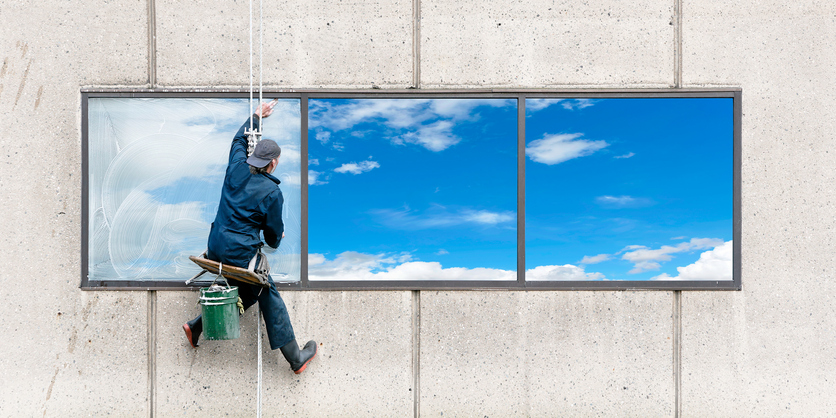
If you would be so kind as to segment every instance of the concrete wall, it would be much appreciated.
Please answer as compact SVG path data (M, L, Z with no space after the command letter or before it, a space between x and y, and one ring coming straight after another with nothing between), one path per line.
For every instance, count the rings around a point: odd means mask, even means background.
M271 87L432 88L540 87L655 88L734 86L743 89L742 244L742 292L284 292L299 338L318 338L321 353L302 376L293 375L276 353L265 351L264 415L355 416L678 416L830 416L836 413L836 381L834 252L836 163L835 141L836 3L814 0L719 0L461 1L447 0L293 1L265 0L265 81ZM254 415L255 409L256 344L254 311L244 316L241 340L203 343L198 351L187 346L179 325L197 311L194 292L88 292L79 290L81 183L80 88L85 87L241 87L247 85L247 1L101 0L83 2L0 0L0 192L4 298L0 306L0 416L143 416Z

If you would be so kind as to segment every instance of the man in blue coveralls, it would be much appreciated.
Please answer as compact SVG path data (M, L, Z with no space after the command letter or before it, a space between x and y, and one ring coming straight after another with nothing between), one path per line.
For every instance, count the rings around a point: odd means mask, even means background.
M283 195L279 187L280 180L272 175L279 161L281 149L274 141L268 139L260 140L249 159L247 153L248 140L244 130L250 123L249 118L241 127L233 139L216 219L212 224L208 240L207 258L221 263L246 269L263 244L259 235L263 231L264 240L270 247L277 248L284 235L282 216ZM270 277L268 288L229 279L230 285L239 287L239 294L246 310L257 301L261 308L271 348L280 350L296 374L301 373L316 354L317 346L313 340L307 342L301 351L298 347L286 307ZM199 336L202 331L202 316L198 317L182 325L187 338L192 347L197 347ZM268 104L262 104L251 117L254 130L259 128L259 116L266 119L271 113L275 101Z

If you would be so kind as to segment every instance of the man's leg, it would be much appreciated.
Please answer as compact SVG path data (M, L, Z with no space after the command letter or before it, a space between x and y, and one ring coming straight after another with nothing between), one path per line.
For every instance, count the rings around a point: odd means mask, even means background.
M258 299L267 331L269 341L272 350L278 349L291 341L295 340L295 336L286 307L276 288L270 278L270 287L266 288L262 288Z
M270 277L270 287L263 289L258 299L266 326L271 349L281 349L282 353L294 372L298 374L304 371L311 359L316 355L317 347L313 340L309 341L301 351L298 347L286 307Z

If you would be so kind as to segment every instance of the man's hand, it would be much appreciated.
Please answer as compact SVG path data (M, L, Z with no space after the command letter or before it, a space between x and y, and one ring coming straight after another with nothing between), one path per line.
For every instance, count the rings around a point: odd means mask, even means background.
M255 112L255 116L259 116L265 118L272 114L273 108L277 103L279 99L275 99L268 103L261 103Z

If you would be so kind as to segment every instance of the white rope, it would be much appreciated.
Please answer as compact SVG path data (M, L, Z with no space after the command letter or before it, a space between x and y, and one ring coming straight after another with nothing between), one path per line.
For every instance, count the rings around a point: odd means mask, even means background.
M259 107L262 105L263 99L263 55L263 1L259 0L260 7L259 26L259 103L258 101ZM262 113L264 112L259 112L259 131L261 131Z
M256 321L257 325L258 353L258 374L257 417L261 418L261 410L262 378L262 348L261 321L261 317L260 302L258 302L258 309Z
M254 114L253 109L253 67L252 56L253 50L252 21L253 15L252 4L252 0L250 0L249 6L249 26L250 30L249 37L249 59L250 75L249 73L250 81L249 99L250 111L250 115ZM250 118L250 131L254 130L253 129L253 122Z
M250 18L249 23L250 35L249 39L250 87L249 91L250 119L250 130L245 132L248 136L248 155L251 155L254 150L256 143L259 141L261 133L262 111L259 111L259 128L257 131L253 129L253 82L254 75L253 66L253 0L250 0L249 4ZM257 332L258 367L257 388L257 417L261 418L262 378L262 351L261 316L260 302L258 302L258 308L256 320ZM259 0L260 14L259 21L259 100L258 104L260 109L263 98L263 9L262 0Z
M258 364L257 389L257 417L261 418L262 392L262 342L260 301L259 300L256 321L257 333L257 360ZM259 0L259 88L258 109L261 108L263 96L263 9L262 0ZM252 17L253 1L250 0L250 104L250 115L253 114L252 108L253 102L253 65L252 61L253 37L253 26ZM248 155L252 153L256 144L260 139L261 131L262 115L263 111L259 111L259 127L258 131L253 131L253 117L250 118L250 130L248 140Z

